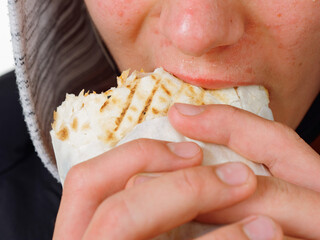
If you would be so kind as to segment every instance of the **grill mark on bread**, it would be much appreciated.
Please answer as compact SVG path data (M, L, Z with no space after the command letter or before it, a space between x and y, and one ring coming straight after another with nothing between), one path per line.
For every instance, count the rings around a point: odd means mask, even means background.
M62 141L63 141L67 140L69 136L69 132L67 127L63 127L57 134L57 138Z
M180 96L183 91L185 87L185 84L182 84L180 88L175 95L176 95L177 98Z
M116 98L112 98L111 101L114 105L116 105L118 101L117 100Z
M115 137L113 133L112 132L108 132L106 140L108 142L113 142L115 139Z
M195 92L192 86L190 86L189 84L188 89L191 94L191 96L192 98L195 94Z
M169 109L173 104L174 103L170 103L170 105L169 103L165 109L161 111L163 116L167 115L167 113Z
M160 86L163 91L169 96L171 96L171 93L162 83L161 86Z
M54 120L52 124L51 123L52 129L56 129L56 126L58 117L58 113L55 111L54 110L53 116L53 120Z
M99 140L106 143L110 146L114 146L117 142L117 140L113 132L107 130L104 135L101 135L97 136L98 140Z
M90 123L86 122L88 123L83 124L81 128L81 130L86 130L90 129Z
M158 110L154 108L152 108L152 113L156 115L159 114L159 110Z
M141 123L144 119L146 114L147 113L152 101L156 91L158 90L160 86L159 86L161 79L158 79L153 89L152 90L152 91L145 103L145 106L142 112L141 112L137 122L137 124Z
M76 118L74 118L71 126L73 130L77 131L78 127L78 119Z
M131 106L130 109L135 112L136 111L138 110L135 106Z
M165 103L167 102L167 99L161 96L160 95L159 100L160 102Z
M108 98L103 104L100 109L100 112L103 112L106 106L107 106L109 102Z
M102 93L105 95L109 98L109 96L110 98L113 93L113 89L110 89Z
M119 128L121 124L121 123L123 120L126 113L130 106L131 102L132 99L136 90L138 82L136 83L135 84L131 90L130 88L130 93L127 99L126 106L122 111L120 115L115 121L116 126L114 130L116 132Z

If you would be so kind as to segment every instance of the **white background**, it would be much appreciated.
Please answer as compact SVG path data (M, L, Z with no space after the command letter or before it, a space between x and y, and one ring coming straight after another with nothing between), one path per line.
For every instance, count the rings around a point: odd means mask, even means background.
M9 25L9 20L7 8L7 0L0 0L0 75L1 75L9 71L13 70L14 66L12 51L12 47L10 34Z

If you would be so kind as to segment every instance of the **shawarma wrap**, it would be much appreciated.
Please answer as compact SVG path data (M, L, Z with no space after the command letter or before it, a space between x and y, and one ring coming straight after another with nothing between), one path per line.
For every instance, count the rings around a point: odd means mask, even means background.
M162 69L158 68L152 73L139 72L135 71L129 76L129 71L125 71L117 80L119 86L99 94L94 92L90 94L82 92L77 96L70 94L66 94L66 100L59 106L54 114L54 121L52 125L51 136L60 178L63 184L68 171L74 165L90 159L126 142L140 138L149 138L174 142L193 141L199 144L203 149L204 154L203 165L213 165L228 162L242 162L249 166L257 175L270 175L268 171L263 165L254 163L248 160L224 146L192 140L178 133L170 124L166 116L169 109L175 102L198 105L215 104L226 104L249 111L266 119L273 120L272 112L268 106L269 102L268 93L264 87L258 86L245 86L216 90L207 90L185 83ZM154 239L161 240L168 239L189 239L200 235L212 229L211 226L190 222Z

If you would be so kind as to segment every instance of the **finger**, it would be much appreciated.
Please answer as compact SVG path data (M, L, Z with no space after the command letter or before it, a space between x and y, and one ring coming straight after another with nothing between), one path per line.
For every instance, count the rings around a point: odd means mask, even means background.
M201 237L194 239L197 240L210 240L214 239L225 240L233 239L242 240L254 240L258 239L269 240L283 240L283 234L280 226L271 219L265 216L252 216L247 218L240 222L220 228Z
M199 165L202 159L202 152L198 145L191 143L170 143L153 140L141 139L120 146L109 151L95 158L75 166L71 169L67 175L64 187L61 204L57 218L54 235L54 239L80 239L96 209L101 202L110 195L124 188L126 183L130 177L140 172L157 171L170 171L192 166Z
M153 178L148 181L143 182L132 188L127 189L112 196L104 201L97 210L85 234L84 239L148 239L193 219L200 213L222 208L240 201L244 199L254 191L256 181L253 172L243 164L239 163L231 163L214 167L204 166L185 169L169 173L157 178Z
M280 178L295 184L313 189L320 192L320 181L313 181L319 177L320 169L320 156L292 130L284 125L264 119L246 111L229 106L221 105L211 105L198 107L184 104L175 104L168 113L169 119L174 128L186 136L198 140L225 145L241 155L255 162L265 164L269 169L273 175Z
M257 188L254 194L244 201L224 210L208 213L198 217L197 220L208 223L230 223L254 214L261 214L270 216L281 225L285 235L306 239L320 239L320 231L319 227L320 219L320 210L319 206L320 200L320 193L295 185L286 182L276 178L259 176Z

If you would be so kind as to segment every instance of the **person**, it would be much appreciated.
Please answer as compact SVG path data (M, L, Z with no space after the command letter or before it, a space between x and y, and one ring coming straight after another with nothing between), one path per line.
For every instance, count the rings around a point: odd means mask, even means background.
M34 146L44 165L54 177L58 177L48 133L53 111L67 92L78 92L83 88L97 91L112 86L115 75L128 68L149 71L161 66L184 81L206 88L223 88L244 85L263 85L269 90L270 105L275 117L274 122L262 119L249 113L226 106L196 106L177 104L170 109L168 116L173 127L184 135L199 140L225 145L254 162L265 164L271 172L271 177L256 176L244 165L237 163L206 167L200 165L203 151L196 145L188 142L175 144L143 139L128 143L72 168L67 176L54 229L53 239L149 239L193 219L207 223L226 225L197 239L281 239L285 236L306 239L320 239L319 221L320 184L317 180L320 172L319 133L320 47L320 1L284 1L186 0L135 0L88 0L24 1L8 0L17 82L24 114ZM6 165L1 172L1 196L7 197L2 206L4 216L0 225L6 239L40 239L51 238L55 212L58 206L61 189L51 176L46 177L33 154L33 160L24 165L14 162ZM6 115L6 123L13 129L15 123ZM10 149L9 159L20 150ZM18 135L13 135L9 143L14 144ZM308 145L293 129L314 147Z

